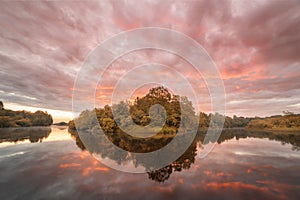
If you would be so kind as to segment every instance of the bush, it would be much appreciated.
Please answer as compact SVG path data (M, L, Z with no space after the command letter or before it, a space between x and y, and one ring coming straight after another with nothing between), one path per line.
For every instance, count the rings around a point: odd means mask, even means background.
M4 110L0 110L0 127L15 127L22 126L20 127L37 126L48 126L52 124L53 122L52 116L50 115L46 112L41 111L37 111L34 113L29 112L25 111L20 111Z

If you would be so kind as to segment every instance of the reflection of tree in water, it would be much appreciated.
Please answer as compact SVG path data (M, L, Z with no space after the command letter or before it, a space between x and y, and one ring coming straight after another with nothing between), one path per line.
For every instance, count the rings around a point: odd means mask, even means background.
M89 144L89 147L93 147L88 150L92 153L100 155L103 158L108 158L115 161L119 164L123 164L132 160L136 167L139 165L144 166L149 166L148 160L144 160L143 157L134 157L130 156L130 154L123 151L117 151L113 148L109 148L112 144L106 144L107 140L104 140L102 136L95 139L95 135L91 133L83 135L80 139L76 131L68 130L75 139L78 147L83 150L86 150L84 144ZM284 144L287 143L293 145L293 150L300 150L300 134L291 132L273 132L251 131L244 129L224 129L222 133L217 141L220 144L227 140L245 138L267 138L271 140L280 141ZM206 132L204 131L199 131L195 139L186 152L175 161L165 167L161 169L148 172L148 178L155 181L159 182L163 182L170 178L170 175L174 172L179 172L186 169L190 169L190 168L195 161L195 158L197 154L197 145L199 146L204 140ZM136 144L128 147L134 150L133 148L137 148ZM99 148L103 145L108 148ZM216 142L214 141L208 141L211 142Z
M46 138L50 135L51 131L51 128L49 127L30 127L26 128L4 128L0 129L0 143L5 142L14 142L23 141L28 139L31 143L42 142L42 140Z
M285 131L272 131L274 132L268 131L262 131L242 129L234 129L236 130L228 129L223 129L222 133L217 142L220 144L225 141L228 140L233 139L234 137L238 140L241 138L259 138L264 139L262 138L267 138L270 140L278 141L282 143L283 145L286 144L291 144L292 146L292 150L300 150L300 136L299 132Z
M129 153L125 151L119 151L112 147L114 144L108 144L106 139L104 140L105 135L99 136L100 135L95 136L92 132L86 132L86 134L81 134L79 138L77 131L69 130L70 133L76 141L77 146L82 150L86 150L85 144L87 144L89 148L88 150L93 154L97 154L103 158L108 158L115 161L120 165L130 161L132 161L136 168L138 166L143 166L147 168L153 164L149 160L153 159L146 159L142 156L138 156L138 155L134 157ZM193 142L188 148L183 155L182 155L175 161L171 164L159 170L152 171L147 169L150 180L151 179L160 182L167 180L170 176L172 172L178 171L182 171L184 169L189 169L194 162L195 162L195 158L197 150L198 138L193 141ZM130 150L134 150L134 148L139 148L138 146L132 145ZM152 158L155 159L155 156Z
M79 137L77 131L74 131L70 129L68 129L68 131L71 135L74 140L75 138L76 144L83 152L84 150L85 152L86 148L83 143L81 139Z
M170 165L167 166L159 170L151 171L153 172L148 172L148 178L155 181L159 182L163 182L169 179L169 178L173 171L173 167Z
M283 145L286 144L291 144L292 146L292 150L300 150L300 133L296 131L278 131L256 130L252 130L241 128L236 128L234 129L223 129L221 134L217 141L207 141L210 142L216 142L219 144L223 143L224 141L231 140L235 138L236 140L248 138L260 138L262 139L267 138L267 139L281 142ZM197 136L202 143L204 139L206 134L206 131L200 131L199 129Z
M195 158L197 154L197 140L195 140L191 145L185 152L182 156L175 161L169 165L161 169L149 172L148 173L148 178L157 182L163 182L167 180L170 176L172 173L177 171L180 172L184 169L190 169L191 165L195 162Z

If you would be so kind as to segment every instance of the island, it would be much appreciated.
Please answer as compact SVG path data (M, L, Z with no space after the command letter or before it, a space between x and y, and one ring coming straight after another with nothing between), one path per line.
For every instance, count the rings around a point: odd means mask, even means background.
M59 123L55 123L52 125L61 126L68 126L68 123L66 122L57 122Z
M148 132L158 132L155 137L156 138L165 137L174 137L178 131L178 130L181 125L183 131L188 132L190 127L198 124L199 131L207 130L208 127L215 128L240 128L266 130L300 130L300 115L287 111L283 111L283 115L279 115L267 117L259 117L225 116L218 113L203 113L205 112L196 113L191 101L186 97L172 94L165 88L160 86L160 87L151 88L148 93L142 97L138 97L132 102L126 100L111 106L107 105L102 108L96 108L93 110L86 110L81 113L79 117L75 119L77 123L73 120L69 122L69 130L74 131L77 129L94 129L99 123L102 130L113 140L112 138L119 134L128 136L120 128L127 130L127 132L145 134ZM97 120L93 121L92 117L95 112ZM134 126L131 122L132 121L139 126ZM163 107L155 106L158 104Z

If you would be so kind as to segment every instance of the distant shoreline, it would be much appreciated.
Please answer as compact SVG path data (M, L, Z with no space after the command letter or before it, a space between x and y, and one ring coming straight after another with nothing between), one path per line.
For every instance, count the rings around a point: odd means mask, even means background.
M297 128L260 128L262 129L256 128L245 128L246 130L253 131L270 131L275 132L279 131L278 132L280 131L287 132L300 131L300 127L295 127Z

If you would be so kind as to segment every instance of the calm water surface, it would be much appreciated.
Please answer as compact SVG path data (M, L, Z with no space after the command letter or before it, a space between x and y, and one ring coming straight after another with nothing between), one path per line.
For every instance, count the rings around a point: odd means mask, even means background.
M137 174L132 174L121 172L111 169L97 161L87 151L83 151L79 141L72 137L65 127L54 127L48 128L12 128L0 130L0 199L142 199L269 199L300 199L300 133L286 134L270 133L262 134L231 130L224 133L211 153L203 159L198 159L197 154L201 149L200 143L191 148L181 160L163 169L151 173ZM122 163L115 158L115 162Z

